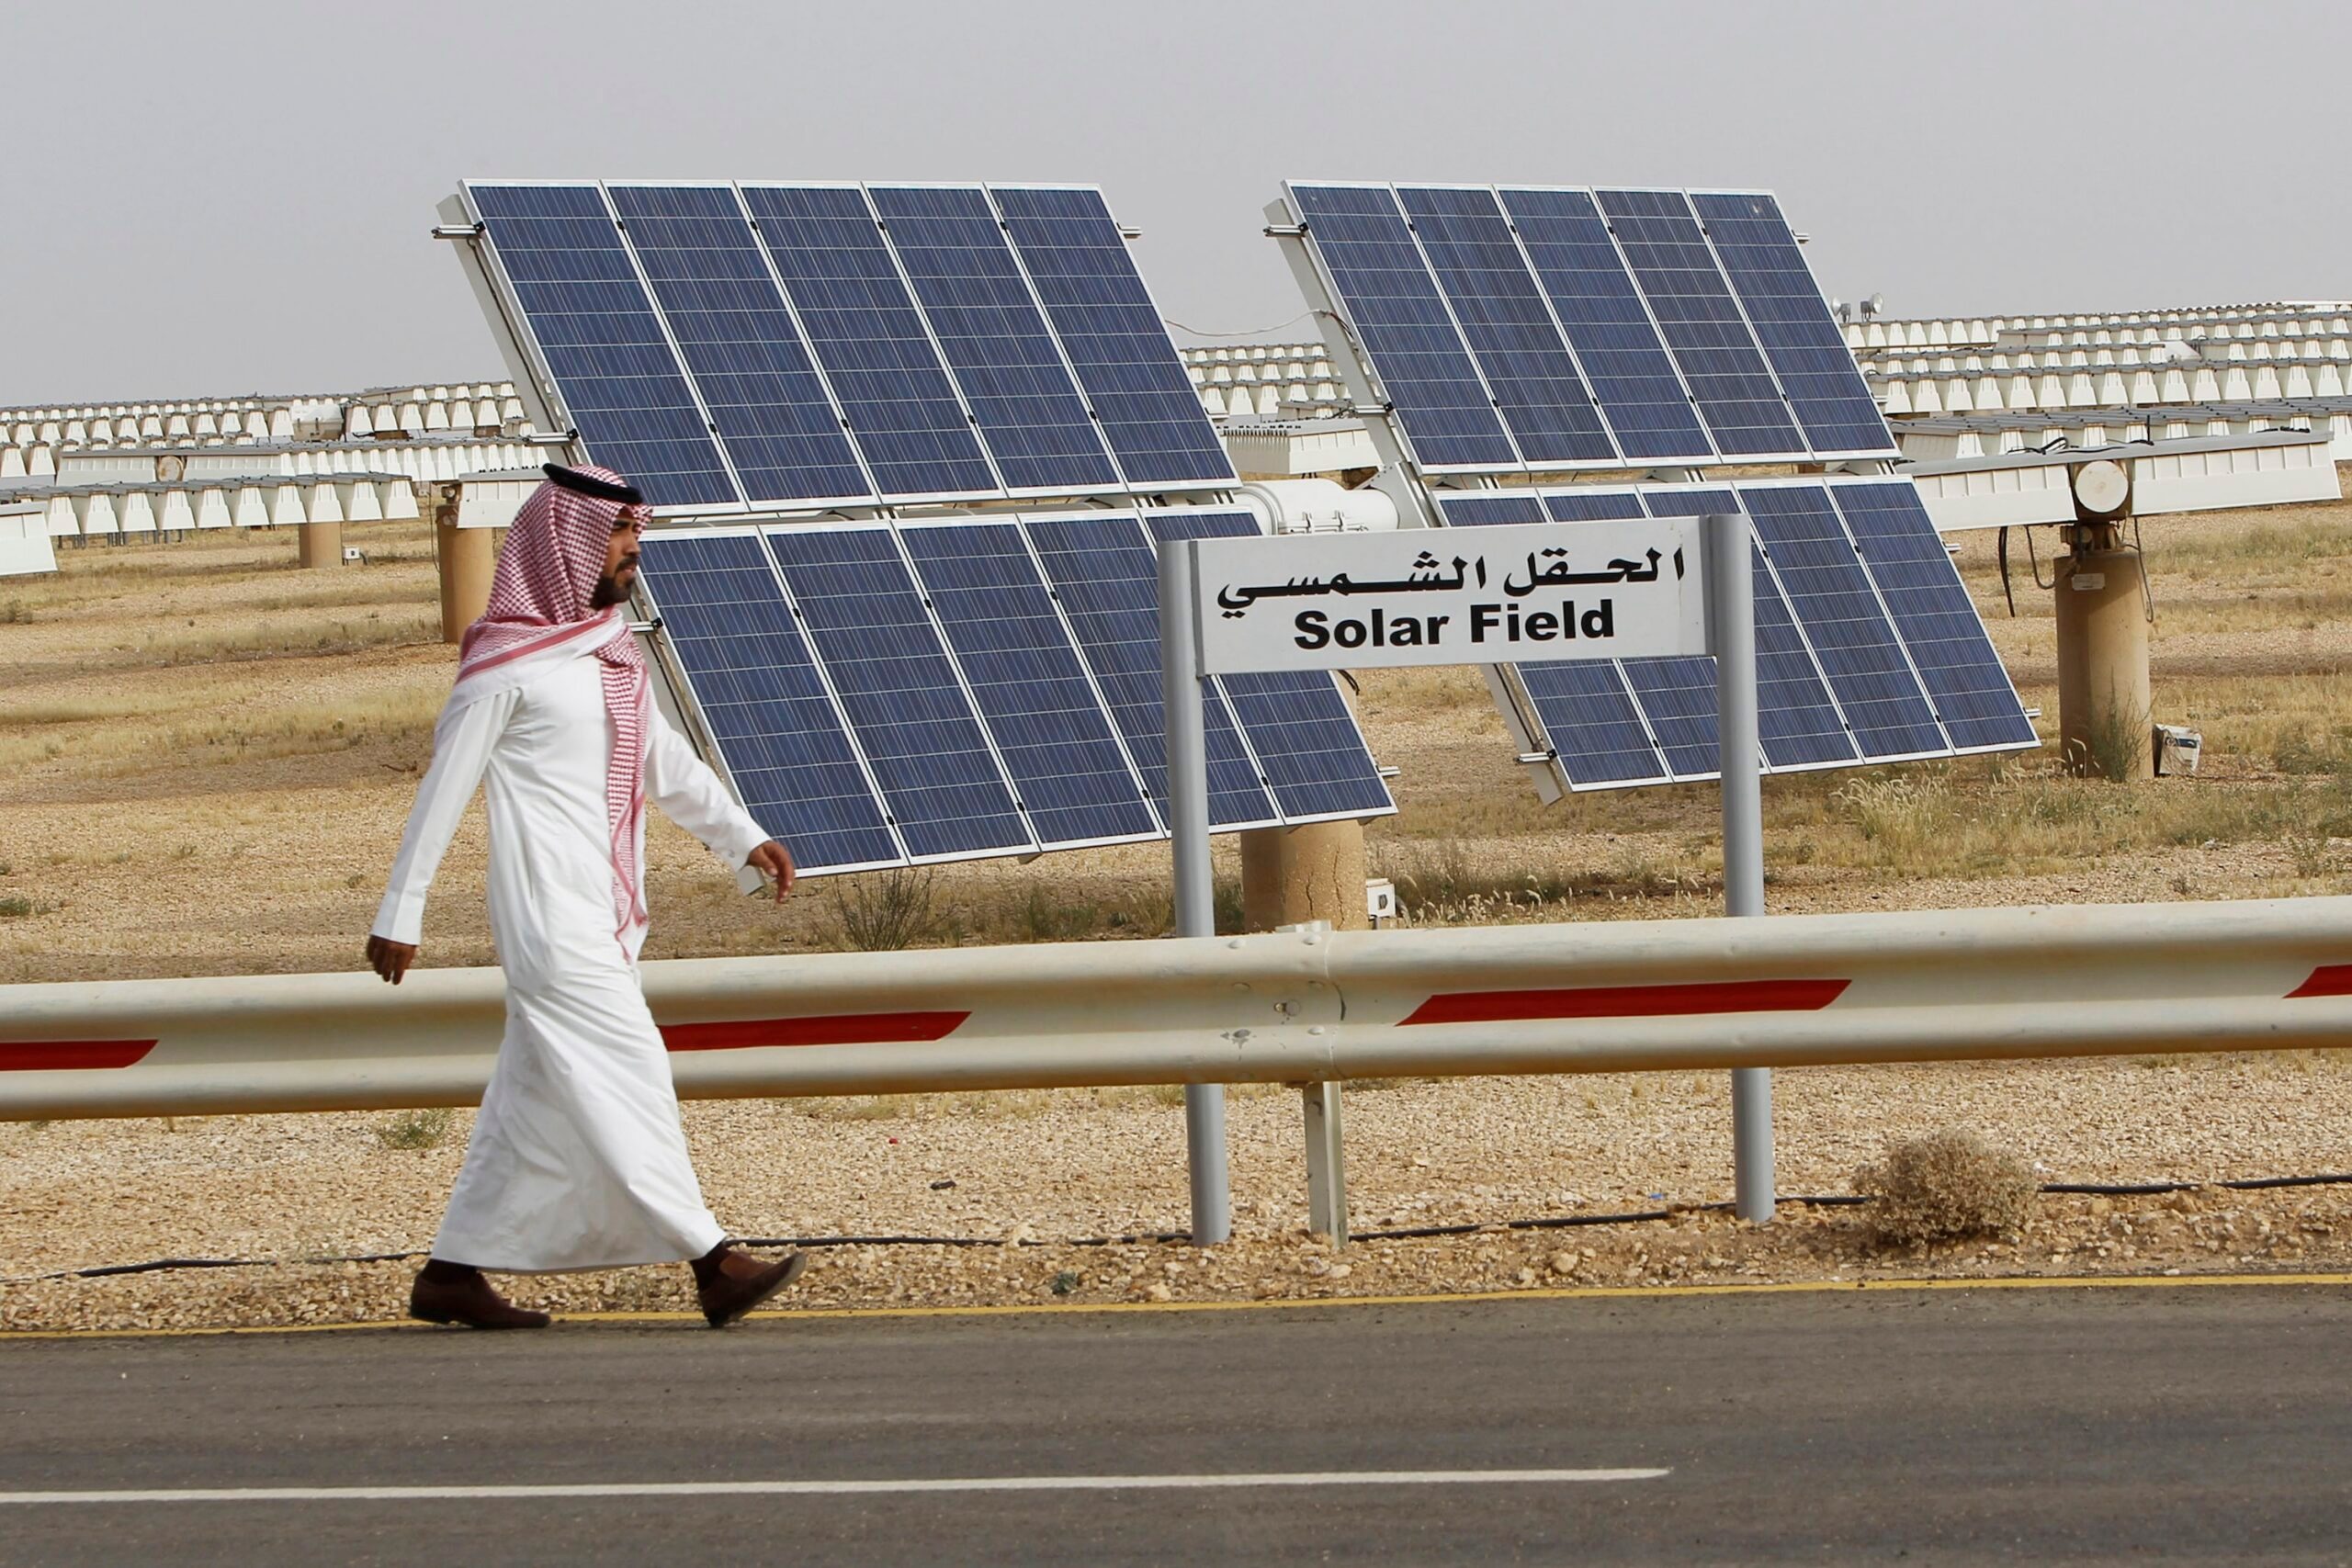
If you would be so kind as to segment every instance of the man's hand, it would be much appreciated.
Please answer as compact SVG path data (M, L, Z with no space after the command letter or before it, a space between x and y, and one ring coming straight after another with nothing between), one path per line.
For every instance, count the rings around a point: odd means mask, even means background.
M366 948L368 964L384 980L395 986L399 985L419 952L414 944L395 942L370 934Z
M761 844L751 852L746 863L775 882L775 898L780 903L793 886L797 874L791 857L781 842L771 840Z

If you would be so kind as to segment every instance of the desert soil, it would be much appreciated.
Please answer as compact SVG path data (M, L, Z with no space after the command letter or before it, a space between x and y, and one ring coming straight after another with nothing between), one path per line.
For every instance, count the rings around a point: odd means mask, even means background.
M1146 1239L1185 1224L1182 1116L1170 1093L1126 1091L690 1104L685 1123L715 1211L747 1237L956 1237L971 1247L879 1240L823 1247L799 1303L1072 1302L1979 1273L2352 1267L2352 1186L2045 1199L2023 1234L1917 1252L1873 1245L1863 1208L1793 1206L1760 1229L1703 1206L1729 1197L1728 1109L1713 1074L1381 1084L1348 1092L1350 1196L1359 1231L1474 1224L1473 1234L1329 1246L1306 1235L1297 1104L1282 1091L1238 1093L1232 1110L1237 1242L1211 1250ZM0 584L0 983L315 970L356 964L454 661L437 637L429 535L394 525L368 533L367 566L300 572L290 538L259 534L62 550L58 577ZM2059 778L2049 755L1767 780L1770 906L1781 911L2305 896L2352 892L2352 707L2341 678L2352 644L2352 504L2153 520L2146 526L2159 614L2154 634L2156 716L2203 730L2200 774L2131 786ZM222 1325L396 1316L410 1263L341 1260L424 1247L463 1149L465 1113L446 1120L363 1114L0 1124L0 1327ZM1946 1127L1972 1128L2053 1182L2213 1181L2346 1170L2352 1060L2323 1054L1782 1071L1776 1086L1782 1189L1836 1196L1894 1140ZM1698 785L1537 803L1473 671L1368 672L1361 707L1401 810L1372 829L1373 853L1424 921L1672 918L1711 912L1720 896L1712 788ZM1148 846L942 871L924 923L930 942L1153 933L1166 852ZM839 897L817 882L780 908L744 898L698 845L661 823L650 841L654 956L824 952L846 945ZM2056 722L2049 595L2019 574L2012 620L1984 537L1966 536L1962 567L2025 701ZM479 805L436 883L424 963L490 964ZM571 1309L685 1306L683 1269L515 1281L519 1297ZM248 1259L235 1268L47 1278L170 1257ZM1668 1221L1565 1226L1552 1222L1664 1209Z

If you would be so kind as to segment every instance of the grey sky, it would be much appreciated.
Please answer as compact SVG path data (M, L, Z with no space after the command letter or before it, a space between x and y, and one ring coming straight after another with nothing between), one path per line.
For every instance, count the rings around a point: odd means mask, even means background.
M14 154L0 253L0 404L344 389L504 374L456 263L425 232L460 175L1064 180L1100 183L1141 241L1143 269L1170 317L1220 333L1275 328L1302 306L1258 215L1283 176L1761 186L1778 190L1830 292L1884 291L1892 313L2102 309L2352 294L2352 216L2326 194L2343 110L2324 68L2352 39L2352 11L2331 4L2202 5L1410 4L1374 0L1120 5L1115 0L683 6L588 0L525 8L408 0L389 6L36 3L11 15L7 94Z

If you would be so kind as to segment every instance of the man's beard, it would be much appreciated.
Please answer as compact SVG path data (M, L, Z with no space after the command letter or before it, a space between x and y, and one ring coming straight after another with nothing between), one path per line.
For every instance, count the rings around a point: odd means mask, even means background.
M628 592L620 586L613 575L601 576L592 592L589 602L590 609L599 610L624 603L628 597Z

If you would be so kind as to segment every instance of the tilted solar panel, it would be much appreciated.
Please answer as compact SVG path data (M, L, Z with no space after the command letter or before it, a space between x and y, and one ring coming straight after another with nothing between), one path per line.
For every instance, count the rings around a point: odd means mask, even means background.
M1331 346L1358 353L1389 402L1401 436L1419 467L1438 473L1865 457L1891 453L1893 442L1774 198L1764 193L1290 182L1287 191L1305 242L1351 341Z
M793 607L842 704L911 858L918 861L1014 852L1037 845L893 537L887 526L842 528L794 527L770 530L764 538L782 571Z
M1462 495L1442 494L1439 500L1440 509L1447 524L1459 526L1531 525L1545 521L1543 499L1532 489L1509 491Z
M867 191L1007 488L1016 492L1072 492L1117 488L1120 479L1023 277L986 193L978 186L875 186Z
M745 807L764 829L789 847L801 869L814 873L902 863L905 857L848 731L777 583L772 563L756 536L747 531L663 530L643 539L640 584L687 679L687 691Z
M1595 195L1719 451L1726 457L1802 454L1808 449L1682 192L1603 189Z
M1629 460L1709 459L1715 455L1684 386L1589 191L1504 187L1498 195L1620 447Z
M472 185L467 188L493 252L576 426L594 459L628 475L656 506L736 506L741 500L601 192L594 185Z
M1134 515L1107 512L1026 520L1026 530L1145 783L1164 818L1166 811L1167 764L1158 613L1157 560L1144 528ZM1272 825L1282 819L1224 702L1213 688L1203 694L1211 825L1222 830Z
M1887 760L1943 754L1950 750L1901 643L1824 488L1816 485L1741 487L1740 497L1773 571L1812 648L1858 750L1866 757Z
M1175 350L1165 325L1100 191L1091 188L997 186L989 194L1126 479L1136 489L1231 482L1235 472Z
M1016 522L960 520L938 525L902 526L898 532L1027 813L1048 847L1155 837L1161 829L1114 728Z
M1385 186L1292 185L1291 194L1314 245L1420 467L1431 470L1520 467L1521 460L1419 249L1395 195Z
M489 243L471 252L500 300L492 318L569 414L588 457L627 472L665 510L822 511L846 505L1182 491L1231 485L1235 473L1101 192L1089 187L752 183L466 183L462 196Z
M1955 750L1964 752L2032 746L2037 739L1941 536L1937 533L1912 482L1906 479L1831 485L1827 491L1848 525L1863 565L1868 570L1897 627Z
M1421 249L1523 457L1539 467L1614 462L1619 455L1490 188L1400 186L1396 195L1415 231Z
M1811 446L1821 454L1894 455L1895 442L1774 197L1768 193L1691 193L1691 202Z
M1332 674L1322 671L1227 674L1216 679L1285 818L1294 822L1387 813L1395 807ZM1152 514L1154 538L1162 545L1180 539L1254 536L1262 531L1252 513L1236 511L1178 511Z
M633 251L751 502L872 500L875 484L861 468L734 191L726 186L654 186L615 184L608 192Z
M863 192L854 186L787 186L746 184L741 193L857 445L886 498L987 494L1001 489Z
M1734 487L1580 487L1440 495L1441 513L1454 526L1743 511L1752 519L1761 741L1768 769L1791 771L2034 746L2036 738L1951 561L1909 481L1842 478L1807 482L1763 481ZM1577 789L1713 776L1717 766L1716 677L1711 658L1687 657L1528 664L1510 667L1566 783Z
M1545 520L1553 522L1577 522L1628 519L1645 515L1639 493L1631 491L1596 490L1547 491L1541 497Z

